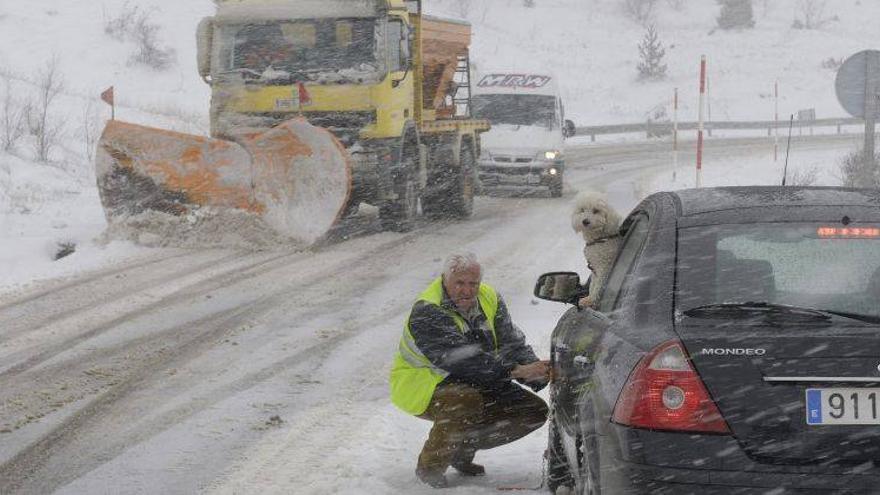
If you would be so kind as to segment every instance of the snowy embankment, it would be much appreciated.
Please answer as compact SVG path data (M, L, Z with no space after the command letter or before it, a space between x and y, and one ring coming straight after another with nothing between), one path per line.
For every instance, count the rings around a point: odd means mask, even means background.
M717 28L720 5L714 1L656 1L652 15L644 24L654 23L665 51L666 79L640 83L637 68L640 61L638 46L645 34L645 27L625 13L624 4L647 3L618 0L538 0L534 9L524 8L522 0L499 0L484 2L461 0L437 0L441 11L451 16L465 13L475 27L473 44L476 63L489 62L494 66L524 67L528 70L545 70L556 74L562 87L568 115L579 125L592 125L643 122L659 107L671 118L674 88L679 88L680 119L697 121L700 56L707 55L708 63L710 116L715 120L772 120L774 114L773 91L776 80L780 86L779 113L781 119L801 109L815 108L817 118L847 117L833 93L837 62L856 52L880 47L880 33L869 20L880 16L880 3L861 0L836 0L832 2L810 2L825 6L815 14L821 25L815 29L797 29L792 26L804 20L803 0L753 0L755 28L725 31Z
M209 88L195 75L194 25L202 15L210 15L214 5L208 0L171 4L159 1L138 2L136 9L130 2L118 1L97 2L40 0L33 2L6 2L0 9L0 137L23 115L42 107L41 89L46 88L46 75L53 69L56 77L47 111L47 124L58 131L45 161L36 159L36 139L26 131L8 150L0 153L0 292L42 279L63 276L149 253L126 242L96 243L107 226L96 189L93 160L95 143L105 120L110 117L110 108L99 100L99 94L110 85L115 87L117 118L196 134L206 134ZM170 56L171 64L166 70L156 70L133 61L141 45L134 37L138 17L147 31L155 27L154 46ZM114 20L121 19L127 11L133 15L125 31L113 37L104 30ZM65 245L76 245L76 253L58 261L52 261Z

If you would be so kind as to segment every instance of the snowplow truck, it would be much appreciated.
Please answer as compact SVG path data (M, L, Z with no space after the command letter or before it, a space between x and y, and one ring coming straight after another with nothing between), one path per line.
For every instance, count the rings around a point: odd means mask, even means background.
M423 15L420 0L220 0L215 15L202 20L197 31L198 72L212 90L210 111L211 137L196 136L110 120L99 139L96 164L99 190L109 222L151 211L183 216L200 209L234 209L254 214L280 234L309 244L321 238L342 216L356 212L361 202L376 206L383 228L398 231L409 230L420 213L430 217L468 217L472 210L480 133L489 130L489 121L471 118L468 50L471 35L468 23Z

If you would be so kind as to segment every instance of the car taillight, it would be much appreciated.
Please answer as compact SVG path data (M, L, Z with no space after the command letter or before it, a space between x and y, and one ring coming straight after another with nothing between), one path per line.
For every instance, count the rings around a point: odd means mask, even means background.
M732 433L699 376L691 365L681 344L677 341L668 341L656 347L638 363L623 388L615 406L612 421L621 425L647 429L727 434Z

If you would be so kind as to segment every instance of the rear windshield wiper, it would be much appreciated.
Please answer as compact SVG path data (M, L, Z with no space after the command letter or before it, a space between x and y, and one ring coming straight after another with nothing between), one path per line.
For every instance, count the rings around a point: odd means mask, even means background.
M253 78L257 78L261 77L261 72L252 69L246 68L235 68L233 69L224 70L218 72L218 75L238 74L244 77L249 76Z
M807 316L826 320L835 316L873 323L880 323L880 316L868 315L816 308L787 305L758 301L749 301L747 302L725 303L717 303L691 308L683 312L684 316L703 318L719 318L736 317L736 313L747 312L759 312L770 314L801 316Z
M834 315L847 318L876 324L880 323L880 316L876 315L873 315L857 313L845 312L833 310L822 310L828 313Z

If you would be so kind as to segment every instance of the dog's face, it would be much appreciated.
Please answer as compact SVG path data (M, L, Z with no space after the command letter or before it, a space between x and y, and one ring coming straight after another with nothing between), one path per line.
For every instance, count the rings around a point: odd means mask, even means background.
M617 216L610 208L606 200L598 195L589 193L583 193L576 198L571 217L572 228L583 236L587 240L595 239L602 236L603 233L613 232L617 227L619 221Z

